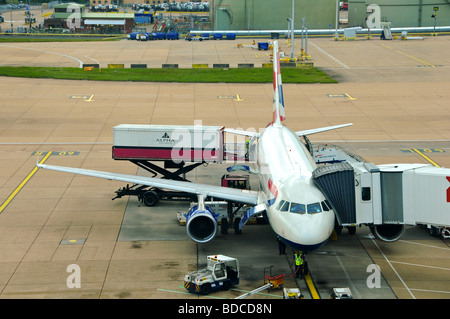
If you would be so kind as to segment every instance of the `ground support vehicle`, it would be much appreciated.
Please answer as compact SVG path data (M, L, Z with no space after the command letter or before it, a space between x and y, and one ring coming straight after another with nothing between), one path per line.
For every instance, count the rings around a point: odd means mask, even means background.
M334 288L331 297L333 299L353 299L350 289L348 287L346 288Z
M283 288L283 299L304 299L304 297L299 288Z
M204 269L188 273L184 279L184 287L190 292L206 295L213 291L222 289L227 291L231 286L238 285L240 276L238 259L222 255L211 255L207 257L207 265Z
M203 126L199 128L192 126L170 126L122 124L113 127L113 141L112 156L114 160L127 160L150 173L155 177L172 180L189 181L185 178L186 174L202 164L217 163L223 163L223 137L224 131L222 126ZM117 190L114 199L129 195L137 196L139 200L148 206L155 206L160 199L179 200L193 200L197 198L190 193L177 192L140 185L128 185Z

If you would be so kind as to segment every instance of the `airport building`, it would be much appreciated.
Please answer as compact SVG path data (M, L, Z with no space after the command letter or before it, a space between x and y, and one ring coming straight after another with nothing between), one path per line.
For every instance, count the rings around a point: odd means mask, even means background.
M390 22L392 28L401 27L426 27L439 26L450 26L450 1L430 0L348 0L348 26L355 26L368 27L366 21L373 21L380 18L380 22Z
M122 33L131 32L135 24L134 17L134 13L125 13L91 12L87 12L85 6L77 3L64 3L66 4L61 4L54 7L55 13L49 18L44 20L44 28L73 28L95 32ZM80 21L76 24L72 18L79 14ZM72 21L73 25L68 25Z
M392 27L423 27L440 26L448 26L450 22L450 1L446 0L348 0L348 12L348 26L367 28L367 21L378 22L390 22ZM289 30L287 19L291 17L293 0L211 0L210 19L215 30ZM299 30L302 26L302 18L305 18L307 29L334 29L336 24L337 0L295 0L295 29ZM339 1L342 5L345 1Z
M210 19L215 30L280 30L288 29L288 18L290 18L292 13L292 0L280 0L276 1L270 0L212 0L210 3ZM336 15L336 2L333 0L304 0L300 1L295 1L295 29L301 29L302 25L301 18L305 18L307 27L311 29L326 29L335 27Z

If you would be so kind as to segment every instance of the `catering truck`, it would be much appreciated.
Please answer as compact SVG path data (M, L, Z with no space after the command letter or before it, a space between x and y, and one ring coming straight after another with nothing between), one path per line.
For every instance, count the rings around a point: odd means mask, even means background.
M113 128L113 148L112 155L114 160L135 160L158 161L171 161L177 164L184 162L202 163L207 162L222 163L223 159L223 150L224 126L200 126L195 125L191 126L169 125L147 125L121 124Z
M113 127L113 139L112 156L114 160L127 160L149 172L155 177L174 180L187 181L186 174L204 163L222 163L224 159L224 126L209 126L195 125L191 126L181 125L148 125L122 124ZM129 195L134 195L147 206L155 206L160 199L177 200L196 200L195 194L167 190L135 184L136 185L128 185L117 190L114 199Z

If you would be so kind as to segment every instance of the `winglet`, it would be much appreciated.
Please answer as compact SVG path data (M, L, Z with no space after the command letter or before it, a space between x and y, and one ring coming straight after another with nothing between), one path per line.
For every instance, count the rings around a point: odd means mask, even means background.
M283 95L282 82L280 64L280 58L278 48L278 41L273 41L273 83L274 88L273 109L273 124L281 125L281 122L285 120L284 100Z

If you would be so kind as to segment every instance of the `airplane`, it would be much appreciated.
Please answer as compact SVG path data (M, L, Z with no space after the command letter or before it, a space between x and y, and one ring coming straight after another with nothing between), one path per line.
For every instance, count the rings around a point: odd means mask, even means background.
M253 159L252 168L244 165L229 166L228 171L244 170L254 174L259 178L260 187L258 191L243 190L204 184L106 172L42 164L36 164L40 168L108 179L196 194L199 202L186 213L186 234L197 243L206 243L213 239L217 231L218 217L205 203L206 196L245 204L252 207L244 214L239 224L240 230L252 215L262 213L279 239L295 250L307 252L317 249L326 242L334 230L335 216L333 209L323 194L312 181L312 173L317 167L310 153L301 141L300 137L345 127L352 125L352 123L294 132L284 125L285 114L278 42L273 41L273 85L274 89L272 122L260 133L225 128L225 133L244 135L249 139L249 157Z

